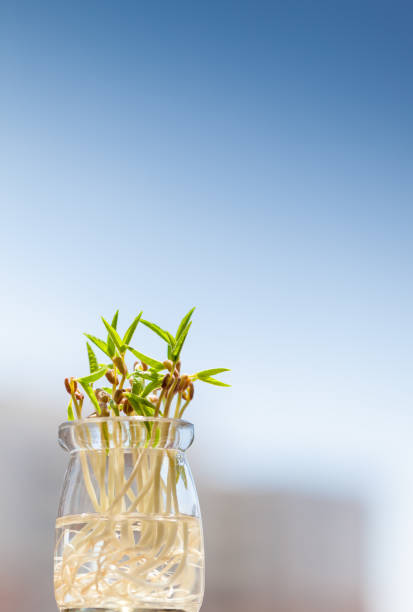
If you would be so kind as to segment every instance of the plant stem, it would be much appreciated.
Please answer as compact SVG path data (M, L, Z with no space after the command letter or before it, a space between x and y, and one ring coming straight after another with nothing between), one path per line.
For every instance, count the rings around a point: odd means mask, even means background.
M174 416L175 420L177 418L179 418L180 409L182 398L182 393L178 393L178 394L175 411Z
M168 393L165 406L164 413L163 417L167 418L169 414L169 410L175 391L175 389L178 383L178 379L179 378L175 379Z
M158 399L155 409L154 417L159 417L159 414L162 401L165 394L165 389L162 389L162 390Z
M80 420L81 416L81 409L76 399L74 392L71 395L73 402L75 406L77 416Z
M114 400L115 393L117 388L117 369L115 365L114 366L113 372L114 374L114 381L112 387L112 399Z
M185 403L180 411L179 416L178 418L182 418L184 412L191 400L189 398Z

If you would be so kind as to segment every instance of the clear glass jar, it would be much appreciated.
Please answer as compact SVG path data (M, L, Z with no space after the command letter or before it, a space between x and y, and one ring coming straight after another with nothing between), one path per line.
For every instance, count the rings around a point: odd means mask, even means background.
M160 418L137 417L91 418L63 423L59 429L59 444L71 454L64 482L56 524L56 538L54 576L56 602L61 611L69 612L125 612L178 610L184 612L198 612L201 606L204 588L204 554L202 528L197 494L185 453L193 441L193 425L185 421Z

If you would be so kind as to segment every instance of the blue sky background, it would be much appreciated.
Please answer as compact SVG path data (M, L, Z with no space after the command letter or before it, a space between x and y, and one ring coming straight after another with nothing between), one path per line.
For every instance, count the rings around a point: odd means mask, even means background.
M28 3L3 4L1 23L2 112L1 177L3 276L4 299L2 305L8 366L43 357L58 377L79 366L80 330L96 328L97 315L120 308L125 320L143 307L147 315L172 327L189 306L199 305L188 355L192 367L221 363L233 367L233 391L202 390L202 397L222 411L228 403L247 416L258 393L260 409L277 423L294 394L300 406L295 423L325 405L327 419L345 397L345 413L394 415L395 408L411 406L412 308L412 77L410 68L412 11L407 3L298 2L278 3L156 3L114 2Z
M188 369L220 365L231 367L232 390L201 388L191 414L199 433L195 461L210 479L225 486L296 486L365 495L406 491L412 424L412 261L413 113L412 40L413 13L409 2L91 2L3 2L0 11L0 160L2 328L5 387L13 390L26 418L50 416L43 430L54 445L56 424L63 418L65 397L61 379L86 367L81 331L99 332L98 316L120 308L123 325L138 311L172 329L190 306L198 305L187 355ZM142 350L161 351L159 342L141 330ZM50 384L41 385L41 374L50 370ZM28 407L28 398L36 397L36 411ZM21 389L22 367L27 385Z

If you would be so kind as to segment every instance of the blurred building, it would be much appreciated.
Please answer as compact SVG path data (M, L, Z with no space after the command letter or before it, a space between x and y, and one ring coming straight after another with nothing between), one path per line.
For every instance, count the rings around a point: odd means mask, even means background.
M357 501L305 495L297 492L260 493L230 492L206 492L202 495L207 561L207 587L203 612L249 612L256 609L265 612L361 612L365 609L363 589L364 575L363 559L364 523L363 509Z

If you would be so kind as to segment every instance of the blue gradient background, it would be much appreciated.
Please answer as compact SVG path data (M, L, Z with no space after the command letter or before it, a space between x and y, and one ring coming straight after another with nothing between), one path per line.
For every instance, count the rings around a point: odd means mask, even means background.
M370 519L368 600L371 611L411 611L413 479L412 452L412 241L413 13L409 2L98 2L72 2L2 3L0 10L0 102L1 304L4 389L15 398L26 434L43 436L51 458L55 456L55 428L65 412L61 379L68 374L78 375L86 363L80 332L99 333L97 314L109 316L119 306L123 325L142 307L147 317L172 328L191 305L198 305L186 367L231 366L231 391L201 388L191 415L199 432L195 463L203 477L223 487L265 488L283 486L360 496L368 506ZM148 352L162 347L141 329L142 345ZM12 431L16 414L5 412L3 432ZM46 368L51 375L46 389L39 379Z

